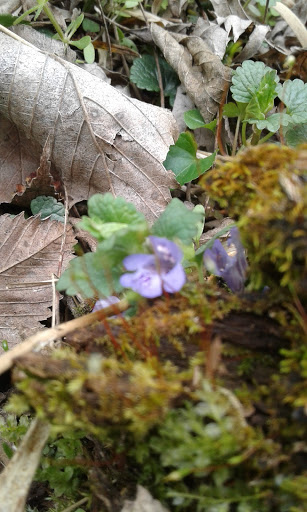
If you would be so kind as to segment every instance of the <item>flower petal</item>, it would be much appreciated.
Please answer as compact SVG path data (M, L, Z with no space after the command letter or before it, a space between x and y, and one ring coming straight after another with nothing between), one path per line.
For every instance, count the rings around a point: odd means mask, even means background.
M118 297L114 296L110 296L105 299L101 299L97 301L96 302L92 311L93 312L103 309L111 305L119 302L120 300Z
M120 283L123 287L130 288L144 297L149 298L154 298L162 295L162 282L161 278L158 273L153 271L148 270L144 269L144 268L136 272L123 274L120 278Z
M153 236L149 236L148 238L153 248L155 254L158 259L161 267L161 270L167 272L173 268L176 264L181 262L183 256L182 252L178 246L173 242L165 238Z
M185 283L186 281L186 275L184 270L181 264L179 262L171 271L165 274L162 274L163 287L166 292L170 293L174 293L179 291Z
M133 254L124 258L123 263L124 267L129 271L138 270L143 267L151 267L155 268L155 259L153 255L145 254Z
M207 249L204 253L204 264L207 270L213 274L217 276L221 277L223 272L230 263L231 265L231 259L228 255L221 242L217 238L214 243L211 249Z

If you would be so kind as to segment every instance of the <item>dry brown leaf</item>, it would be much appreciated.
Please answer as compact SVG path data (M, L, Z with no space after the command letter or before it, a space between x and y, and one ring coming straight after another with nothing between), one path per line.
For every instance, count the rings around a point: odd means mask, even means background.
M223 65L219 57L212 52L204 41L199 37L192 37L168 32L156 24L151 24L151 31L155 44L159 47L167 61L177 73L188 94L200 111L205 121L210 122L215 116L224 93L227 89L230 81L231 73L231 69Z
M36 418L33 421L28 431L24 437L16 452L6 468L1 474L0 479L0 512L22 512L25 506L28 493L41 457L41 453L48 438L49 432L49 425L46 423Z
M226 17L230 15L235 15L243 19L247 19L248 18L243 8L240 3L240 0L210 0L213 6L216 16Z
M48 136L52 139L51 161L61 175L68 192L70 205L90 197L93 193L110 191L129 200L152 221L162 212L171 197L169 188L176 185L172 173L166 171L162 164L170 147L177 135L176 122L169 111L126 97L114 88L82 69L55 56L41 52L30 45L2 32L0 36L0 69L2 76L0 87L0 112L31 140L43 149Z
M44 320L52 315L50 309L52 303L52 287L50 281L53 274L57 275L59 264L64 226L61 222L46 220L42 222L38 216L25 219L23 213L13 218L9 215L0 216L0 337L7 340L9 348L11 348L40 327L39 321ZM68 227L66 235L65 245L63 249L63 271L72 257L72 247L76 242L71 227ZM4 351L1 347L0 352Z
M31 201L37 197L42 195L49 196L58 197L58 194L55 188L55 184L54 179L51 174L50 151L51 150L49 140L45 144L40 160L40 165L38 169L28 177L26 179L26 186L19 184L17 186L17 193L12 199L11 203L20 207L21 208L29 208Z
M9 120L0 115L0 167L1 171L0 178L0 202L11 202L13 195L17 192L19 184L25 186L27 182L27 178L33 174L39 166L40 158L40 152L38 146L28 140L24 134Z

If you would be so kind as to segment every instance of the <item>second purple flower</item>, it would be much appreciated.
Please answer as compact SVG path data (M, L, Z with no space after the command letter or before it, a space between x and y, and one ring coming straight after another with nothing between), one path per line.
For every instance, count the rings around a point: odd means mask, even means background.
M152 247L154 254L136 254L128 256L123 260L124 267L129 271L134 271L122 275L120 279L120 283L123 287L130 288L144 297L149 298L154 298L162 295L163 291L170 293L174 293L180 290L186 281L186 276L183 268L181 262L183 256L181 251L175 243L167 239L149 235L148 239Z

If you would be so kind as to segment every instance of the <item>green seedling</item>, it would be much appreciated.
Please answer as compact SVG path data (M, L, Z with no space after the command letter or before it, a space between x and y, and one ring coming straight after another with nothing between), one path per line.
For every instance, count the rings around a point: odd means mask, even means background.
M78 40L72 40L73 36L83 22L84 20L84 13L80 14L77 18L70 23L65 32L63 32L52 11L48 3L48 0L37 0L37 4L25 12L13 22L13 26L20 23L30 14L35 13L34 21L36 21L41 13L43 11L47 17L48 17L57 33L53 38L60 40L66 45L74 46L80 50L83 50L84 59L88 63L93 63L95 58L95 53L90 36L85 36Z

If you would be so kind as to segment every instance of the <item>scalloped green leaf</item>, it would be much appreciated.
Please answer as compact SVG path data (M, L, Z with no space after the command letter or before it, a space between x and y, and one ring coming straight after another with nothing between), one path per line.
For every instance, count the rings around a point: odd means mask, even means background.
M287 107L286 111L291 117L293 123L298 124L307 122L307 85L302 80L298 79L288 80L284 82L283 87L280 93L279 92L279 97L286 106Z
M281 89L276 71L266 66L263 62L247 60L243 62L242 66L238 67L233 76L231 90L233 97L237 102L245 103L249 103L252 98L257 92L264 76L273 71L275 75L276 91L275 97L277 96Z
M193 136L191 133L182 133L175 144L170 147L167 157L164 163L165 168L173 171L179 184L182 185L191 181L197 178L211 167L214 161L216 154L214 153L210 156L203 159L199 159L196 157L197 145Z
M146 220L143 214L137 211L134 205L119 197L114 198L110 192L105 194L95 194L88 200L88 212L89 216L83 216L81 222L77 225L92 234L99 241L101 241L112 236L115 233L123 229L129 229L135 226L138 226L139 230L143 232L147 230L147 225Z
M152 228L152 234L156 236L163 237L176 241L177 240L181 241L183 244L188 245L192 244L193 239L197 237L200 223L203 223L204 217L204 210L199 209L190 211L179 199L175 198L174 197L165 210L159 218L154 224Z
M65 208L63 203L57 201L54 197L50 196L39 196L31 201L30 207L33 215L40 214L41 219L44 220L48 218L61 222L64 222L65 212Z

